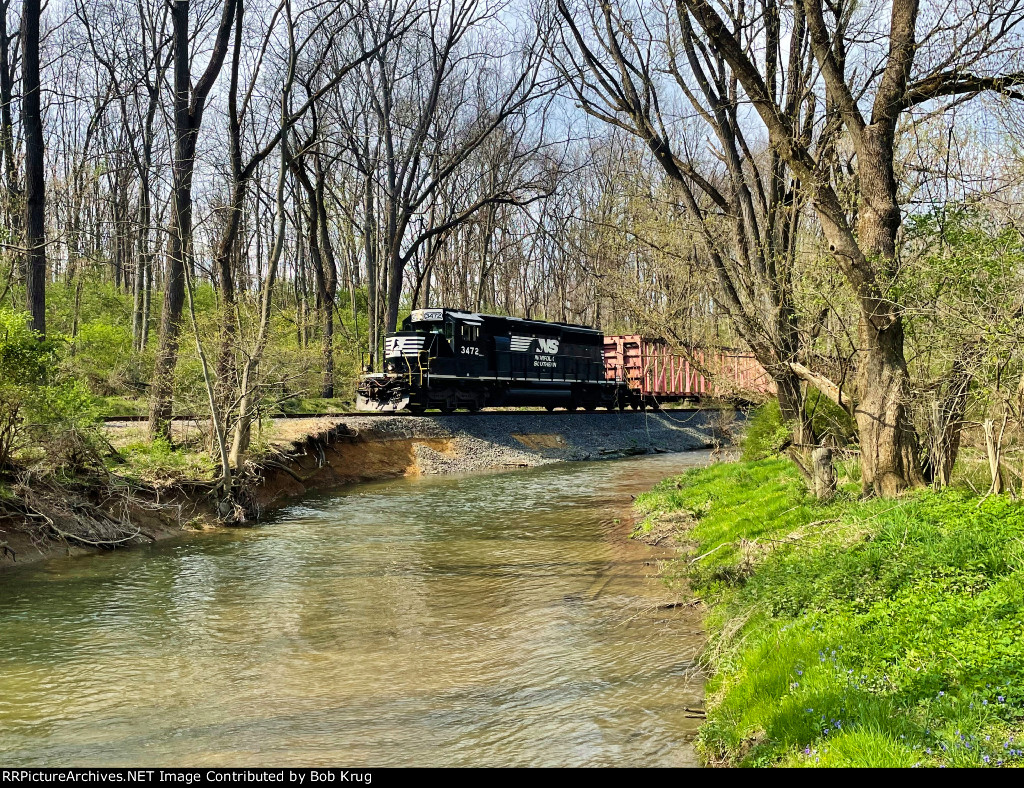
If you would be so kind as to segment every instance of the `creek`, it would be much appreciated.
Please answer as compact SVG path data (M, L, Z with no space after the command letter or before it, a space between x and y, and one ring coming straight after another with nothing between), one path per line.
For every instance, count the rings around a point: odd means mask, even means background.
M699 613L682 606L656 575L668 552L628 540L632 496L671 474L709 462L708 451L449 477L412 477L354 486L307 498L253 528L191 534L142 548L51 560L0 575L0 755L5 766L353 766L568 765L675 766L697 764L691 743L700 721L685 710L702 704L702 681L693 666L702 646Z

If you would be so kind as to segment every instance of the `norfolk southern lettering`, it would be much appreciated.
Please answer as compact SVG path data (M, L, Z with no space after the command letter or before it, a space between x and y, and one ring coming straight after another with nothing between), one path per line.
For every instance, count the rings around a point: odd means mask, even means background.
M447 309L416 309L402 323L401 330L385 336L383 370L363 375L357 387L357 406L360 410L421 412L432 407L448 413L460 408L473 411L487 406L535 406L595 409L625 407L630 393L625 383L607 374L603 358L604 338L602 332L585 326L465 312Z

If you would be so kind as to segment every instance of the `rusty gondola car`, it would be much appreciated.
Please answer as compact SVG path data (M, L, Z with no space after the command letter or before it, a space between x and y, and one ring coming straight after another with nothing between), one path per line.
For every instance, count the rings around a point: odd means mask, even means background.
M694 349L686 354L680 353L663 340L636 335L605 336L604 355L607 379L625 382L630 392L630 401L654 408L672 402L695 401L709 398L743 400L758 399L775 393L774 381L752 354L731 350L716 350Z
M401 330L385 336L383 371L364 374L357 385L357 408L366 411L410 411L415 413L434 408L449 413L461 408L475 411L485 407L518 406L593 410L601 406L610 409L657 407L663 402L710 395L715 389L703 374L691 373L687 363L665 352L652 353L656 341L633 337L605 337L602 332L586 326L490 315L447 309L419 309L403 321ZM744 357L743 373L751 372L750 357Z

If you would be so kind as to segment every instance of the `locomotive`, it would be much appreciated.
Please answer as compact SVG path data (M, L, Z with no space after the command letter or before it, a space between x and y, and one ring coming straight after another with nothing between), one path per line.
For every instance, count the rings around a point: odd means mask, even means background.
M585 326L474 313L448 309L415 309L403 322L400 331L385 335L383 371L362 375L357 386L357 409L368 411L397 411L405 409L417 414L431 407L448 413L463 408L473 411L492 406L537 406L592 410L599 407L623 409L632 403L630 387L622 380L608 379L604 359L604 337L602 332Z

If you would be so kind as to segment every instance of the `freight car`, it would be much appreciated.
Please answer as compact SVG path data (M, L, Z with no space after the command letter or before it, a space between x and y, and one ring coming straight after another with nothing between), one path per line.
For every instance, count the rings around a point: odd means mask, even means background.
M637 335L605 336L604 353L606 375L609 380L624 381L630 390L631 400L645 406L657 407L666 403L711 398L749 400L761 398L775 393L774 381L752 354L729 350L714 350L694 349L686 356L674 350L664 341Z
M634 335L605 337L601 332L585 326L488 315L445 309L415 309L398 331L385 336L384 371L362 375L357 387L358 410L420 412L433 407L448 413L460 408L475 410L485 407L528 405L572 409L659 408L662 404L709 397L767 393L771 380L750 354L699 351L690 358L674 353L664 342Z
M626 382L607 379L603 357L604 337L601 332L585 326L479 314L447 309L419 309L403 321L400 331L385 336L383 371L362 375L357 387L358 410L420 412L433 407L449 413L459 408L474 410L490 406L517 406L528 405L593 410L598 407L623 408L630 403Z

